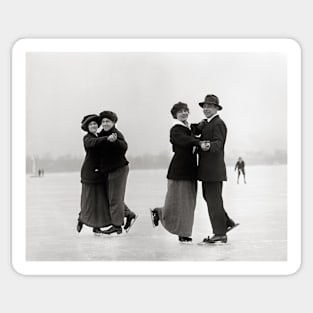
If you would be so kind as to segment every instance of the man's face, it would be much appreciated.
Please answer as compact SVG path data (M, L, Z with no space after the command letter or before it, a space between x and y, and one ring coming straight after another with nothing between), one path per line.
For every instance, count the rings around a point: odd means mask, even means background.
M108 131L114 126L114 122L107 118L103 118L102 120L102 124L101 124L104 130L107 131Z
M212 116L217 113L218 109L214 104L209 104L205 103L203 106L203 112L206 117L206 118L210 118Z

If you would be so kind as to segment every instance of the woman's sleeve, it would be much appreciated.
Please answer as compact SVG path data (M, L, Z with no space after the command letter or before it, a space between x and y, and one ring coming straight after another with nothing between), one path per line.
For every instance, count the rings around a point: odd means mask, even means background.
M83 140L85 149L91 149L99 146L105 142L109 142L107 140L107 136L99 137L97 137L85 136Z
M128 148L128 145L123 135L120 131L115 132L117 133L117 139L116 141L111 144L113 144L117 147L122 151L126 152Z
M198 146L200 141L192 136L194 135L189 135L182 129L180 129L184 126L180 126L176 127L174 125L170 131L170 142L175 145L178 146L183 147L187 147Z
M190 126L192 133L196 136L197 136L201 135L202 131L203 127L204 129L205 124L205 120L203 120L199 123L194 123L190 124Z
M194 124L190 124L190 127L193 134L197 136L200 135L201 135L201 130L199 128L199 124L193 123Z

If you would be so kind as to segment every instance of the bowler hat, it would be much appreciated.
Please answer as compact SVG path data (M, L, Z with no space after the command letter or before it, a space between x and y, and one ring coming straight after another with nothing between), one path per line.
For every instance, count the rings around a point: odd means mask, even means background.
M100 120L101 123L104 118L110 119L113 123L116 123L118 119L117 115L114 112L110 111L102 111L100 114L99 112Z
M88 131L88 127L89 123L93 121L97 123L98 127L100 124L100 120L98 115L94 114L92 114L88 115L84 116L84 117L81 123L81 128L86 131Z
M213 104L219 109L217 110L222 110L222 106L219 104L219 100L218 97L212 94L210 94L206 96L204 101L199 103L199 104L202 108L205 103L209 104Z

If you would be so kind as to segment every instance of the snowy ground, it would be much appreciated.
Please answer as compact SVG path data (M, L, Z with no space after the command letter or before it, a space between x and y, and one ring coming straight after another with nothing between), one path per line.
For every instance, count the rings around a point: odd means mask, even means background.
M26 234L27 260L32 261L99 261L103 260L124 261L138 261L142 260L165 261L178 260L191 261L284 261L287 257L287 225L286 166L252 166L247 168L247 184L236 184L236 175L232 168L228 168L229 181L224 184L224 203L227 213L241 225L229 233L227 244L202 246L196 245L206 236L211 234L211 230L206 205L201 196L201 185L199 188L193 233L193 244L189 245L178 243L177 237L165 231L162 227L152 228L149 212L149 207L162 206L166 191L166 170L130 170L126 194L126 201L130 208L140 216L129 233L113 237L107 236L95 237L91 228L85 227L79 235L76 231L76 224L80 201L80 182L79 173L67 173L47 174L42 178L35 178L27 177L27 209L26 216L27 230Z

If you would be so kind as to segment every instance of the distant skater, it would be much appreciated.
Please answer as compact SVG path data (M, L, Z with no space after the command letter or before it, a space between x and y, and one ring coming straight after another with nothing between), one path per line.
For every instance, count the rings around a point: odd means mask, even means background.
M44 169L39 169L38 171L38 175L39 177L43 177L44 175Z
M195 138L192 133L187 120L189 115L189 109L186 103L178 102L172 107L171 112L174 119L174 124L170 130L170 140L174 154L170 163L167 175L167 193L165 198L165 202L163 207L150 210L152 221L154 227L158 226L160 220L165 229L171 233L177 235L179 242L185 243L193 241L191 237L194 219L194 212L196 204L197 184L196 176L197 166L197 160L194 148L200 145L200 140Z
M240 157L239 157L234 170L236 171L237 169L238 173L237 180L237 184L239 184L239 179L241 172L242 174L244 179L244 183L246 184L245 169L245 164L244 160Z
M226 140L227 130L226 126L223 120L218 116L218 111L223 109L219 102L218 97L214 95L207 95L204 101L199 103L206 118L198 124L192 124L192 130L196 135L200 135L200 139L206 143L199 152L198 180L202 181L202 187L203 197L207 204L209 216L214 235L203 239L203 244L209 244L218 242L227 243L227 238L226 233L238 225L229 217L224 208L222 195L223 181L227 181L226 172L226 168L224 158L224 148Z

